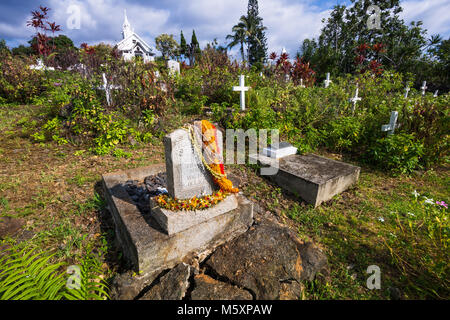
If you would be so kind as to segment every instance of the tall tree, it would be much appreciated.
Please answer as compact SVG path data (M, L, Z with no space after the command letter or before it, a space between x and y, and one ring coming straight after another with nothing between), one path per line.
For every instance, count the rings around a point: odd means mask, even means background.
M263 44L257 36L267 28L260 26L255 22L256 20L244 15L239 18L239 23L232 27L233 34L227 36L228 39L233 41L227 47L234 46L238 43L242 43L241 48L241 54L244 58L243 52L243 48L245 44L247 48L247 60L251 65L251 61L256 62L263 62L264 59L257 60L257 55L252 58L250 48L251 50L251 43L257 43L262 48Z
M187 54L189 61L189 65L192 66L198 58L200 56L201 52L200 48L195 32L195 30L194 29L192 35L191 39L191 43L187 46Z
M349 7L342 5L335 6L329 18L322 20L325 24L318 39L316 49L313 42L304 41L302 49L313 50L314 54L310 57L312 65L316 65L317 72L322 73L326 70L347 73L356 71L355 60L359 58L356 48L361 45L367 45L372 48L381 44L382 50L369 50L370 55L364 58L369 59L378 59L386 66L391 67L399 71L408 71L420 57L426 43L423 35L427 32L421 28L422 22L413 22L407 26L399 16L402 10L399 0L352 0L353 5ZM368 23L374 18L380 20L379 28ZM379 10L372 10L375 5Z
M173 37L173 35L163 34L162 34L155 38L156 49L161 52L164 59L172 58L176 56L178 49L179 45Z
M230 34L226 36L226 40L231 40L231 42L226 46L231 49L232 48L239 44L240 46L240 50L242 61L246 60L245 59L244 45L246 42L246 34L245 29L238 25L233 26L232 30L232 34Z
M6 52L10 52L9 48L7 47L6 42L4 39L1 39L0 42L0 53L4 51Z
M251 36L248 37L248 58L250 65L257 63L262 63L266 61L267 55L267 40L265 34L266 27L263 26L262 19L259 15L258 0L248 0L247 16L248 22L252 29Z
M186 55L187 47L186 39L185 38L183 34L183 31L181 31L180 40L180 47L179 54L182 55Z

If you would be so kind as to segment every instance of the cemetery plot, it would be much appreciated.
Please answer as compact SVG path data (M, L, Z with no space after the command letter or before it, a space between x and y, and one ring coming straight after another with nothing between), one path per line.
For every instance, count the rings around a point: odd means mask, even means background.
M170 236L166 234L157 221L152 215L152 211L143 215L124 187L125 182L131 180L143 181L147 177L163 172L165 166L158 165L116 172L103 175L103 185L105 189L106 195L115 224L116 236L126 258L132 265L134 270L139 271L146 277L156 277L158 273L179 263L188 255L202 256L211 251L219 245L246 231L253 221L253 208L251 203L241 196L237 196L238 207L227 212L212 216L205 221L205 219L198 220L196 225L178 232Z

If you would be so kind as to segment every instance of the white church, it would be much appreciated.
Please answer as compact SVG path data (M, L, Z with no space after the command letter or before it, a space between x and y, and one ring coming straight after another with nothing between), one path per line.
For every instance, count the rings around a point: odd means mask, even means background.
M127 19L126 11L125 9L124 16L124 22L122 28L122 33L123 39L117 45L117 49L122 52L122 55L125 60L130 60L134 57L141 57L146 62L154 61L155 52L153 54L153 49L139 36L135 33Z

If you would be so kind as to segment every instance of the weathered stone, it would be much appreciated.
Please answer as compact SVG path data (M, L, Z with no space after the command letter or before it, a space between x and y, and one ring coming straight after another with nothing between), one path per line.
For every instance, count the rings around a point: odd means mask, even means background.
M125 273L116 275L113 280L110 287L111 289L110 296L112 300L131 300L135 299L144 288L152 279L144 279L137 276L133 276L131 271Z
M218 246L236 237L246 231L253 222L253 207L251 202L241 195L236 195L238 202L238 208L218 216L185 230L170 236L164 233L152 216L152 214L144 215L140 212L122 184L129 180L142 180L148 176L157 174L164 170L164 164L113 173L103 175L103 183L107 202L115 224L118 243L122 248L124 256L135 271L139 271L143 277L158 274L164 270L172 268L181 262L186 255L203 256L210 253Z
M197 196L208 195L213 193L217 189L214 183L211 175L204 166L199 156L195 150L191 142L189 132L182 129L178 129L164 137L165 154L167 177L167 190L172 197L180 199L188 199ZM220 146L222 146L222 136L220 131L217 131L217 140ZM202 142L200 137L198 141Z
M199 274L194 277L195 289L191 293L191 299L194 300L252 300L252 295L247 291L234 286L227 283L216 280L204 274Z
M17 234L21 229L24 224L25 223L23 219L19 218L5 217L0 217L0 239L4 239L8 236L13 236Z
M282 187L296 194L315 207L319 206L323 202L329 200L334 196L346 190L352 185L356 183L359 177L360 168L346 163L311 154L306 155L292 155L278 160L278 172L273 175L266 175L267 178ZM276 167L276 160L261 155L252 155L251 159L257 159L261 164Z
M237 198L233 193L219 203L208 209L201 210L177 211L168 210L160 207L158 205L154 199L150 199L150 206L152 213L152 215L166 233L170 235L183 231L208 220L237 208L238 204Z
M140 300L180 300L184 297L189 286L189 279L192 271L190 266L186 264L182 263L171 270L160 279L159 283L155 284L148 292L144 294Z
M233 283L252 292L256 299L297 299L301 297L302 287L300 280L311 280L317 272L326 266L326 257L317 249L313 245L300 242L296 236L288 229L268 222L253 227L247 232L230 242L223 245L216 250L205 263L218 274L228 279Z

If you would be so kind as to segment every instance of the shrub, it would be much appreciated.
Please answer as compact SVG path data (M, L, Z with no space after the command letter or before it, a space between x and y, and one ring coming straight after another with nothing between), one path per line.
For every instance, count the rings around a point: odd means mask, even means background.
M40 95L43 91L44 78L43 77L44 72L42 71L29 69L29 65L34 62L31 58L25 57L15 57L3 51L0 55L0 97L9 102L30 103L35 97Z
M377 140L374 146L370 150L370 158L375 165L381 168L392 170L396 173L400 173L403 174L412 172L414 169L422 167L419 162L420 158L423 154L424 148L422 143L416 140L414 134L406 134L397 134L389 135L388 137Z
M360 138L360 133L362 128L362 124L357 118L351 117L341 117L331 121L331 122L326 125L324 130L322 131L322 135L324 136L327 147L332 150L343 151L349 152L358 147L358 143Z

